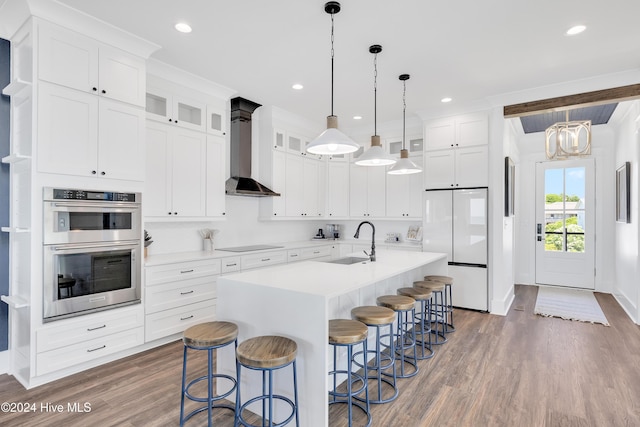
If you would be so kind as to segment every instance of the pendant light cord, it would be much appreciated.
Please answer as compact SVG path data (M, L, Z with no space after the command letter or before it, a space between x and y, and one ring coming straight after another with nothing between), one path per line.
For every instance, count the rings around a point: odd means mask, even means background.
M334 116L334 13L331 13L331 116Z
M378 53L374 54L374 135L377 135L377 54Z
M403 131L402 148L406 150L405 141L405 135L406 127L405 123L406 109L406 80L403 80Z

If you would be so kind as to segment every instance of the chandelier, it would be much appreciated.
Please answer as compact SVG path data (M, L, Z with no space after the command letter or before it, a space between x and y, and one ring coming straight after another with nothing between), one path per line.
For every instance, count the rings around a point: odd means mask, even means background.
M566 159L572 157L579 157L586 156L591 154L591 120L579 121L569 121L569 112L567 109L566 114L566 121L556 123L545 130L545 150L547 159L556 160Z

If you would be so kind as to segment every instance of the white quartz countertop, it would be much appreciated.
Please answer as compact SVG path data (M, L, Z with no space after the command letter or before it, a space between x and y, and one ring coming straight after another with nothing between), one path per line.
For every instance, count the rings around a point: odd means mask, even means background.
M395 250L379 250L376 262L359 263L348 265L317 261L313 260L275 266L226 275L218 279L228 283L239 282L309 294L324 296L329 298L343 294L398 275L432 262L446 258L446 254L442 253L419 252ZM358 257L363 257L360 253L349 254Z

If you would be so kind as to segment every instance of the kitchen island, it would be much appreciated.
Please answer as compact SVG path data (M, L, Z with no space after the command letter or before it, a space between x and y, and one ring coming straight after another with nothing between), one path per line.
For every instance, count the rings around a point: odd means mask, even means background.
M239 328L239 342L260 335L283 335L296 341L298 345L297 365L300 424L311 427L328 425L328 371L332 358L328 342L328 320L336 318L350 318L350 309L362 305L376 305L376 298L381 295L395 294L397 288L407 286L429 274L447 274L446 254L389 250L377 252L377 262L371 262L367 259L350 265L329 262L307 261L221 276L218 281L217 319L236 322ZM243 402L247 396L254 396L261 393L261 378L258 372L243 370L242 382ZM287 368L275 374L274 392L293 397L291 367ZM235 374L235 362L228 352L220 352L218 368L221 372ZM362 257L361 253L352 256Z

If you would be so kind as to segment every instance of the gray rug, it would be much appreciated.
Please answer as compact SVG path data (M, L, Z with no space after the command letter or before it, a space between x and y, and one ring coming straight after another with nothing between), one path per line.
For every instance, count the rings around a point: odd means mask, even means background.
M609 327L608 322L592 291L557 287L553 287L539 286L537 298L534 313L544 316L551 317L557 317L568 320L574 320L595 323L599 323Z

